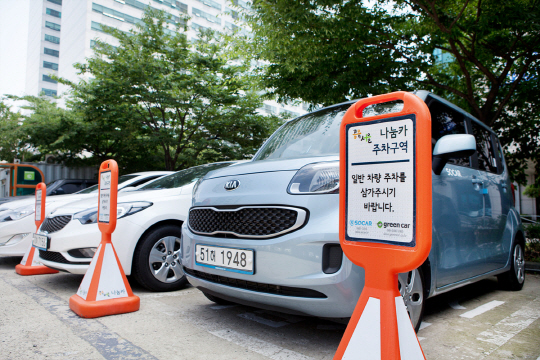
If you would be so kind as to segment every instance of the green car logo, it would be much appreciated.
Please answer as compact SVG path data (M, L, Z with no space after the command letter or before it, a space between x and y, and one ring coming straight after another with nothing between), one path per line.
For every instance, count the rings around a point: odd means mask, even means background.
M381 228L382 228L383 224L380 220L377 224L378 227Z

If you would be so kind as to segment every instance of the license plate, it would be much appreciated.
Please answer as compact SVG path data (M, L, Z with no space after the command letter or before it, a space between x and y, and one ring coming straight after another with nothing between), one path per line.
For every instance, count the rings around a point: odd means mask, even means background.
M50 239L48 236L37 234L33 234L33 246L35 247L46 251L49 247Z
M195 248L196 252L195 258L196 264L212 268L247 274L254 274L254 250L211 246L197 244Z

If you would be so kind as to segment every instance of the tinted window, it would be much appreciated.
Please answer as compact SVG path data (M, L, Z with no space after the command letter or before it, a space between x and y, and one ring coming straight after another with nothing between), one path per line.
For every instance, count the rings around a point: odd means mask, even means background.
M495 153L491 139L491 133L487 130L474 122L472 123L473 134L476 140L477 155L478 163L478 169L483 171L487 171L497 173L497 169L496 162Z
M71 183L67 184L65 184L60 187L56 190L57 192L57 194L70 194L80 190L81 188L81 184Z
M146 185L139 189L140 190L167 189L180 187L191 183L196 181L207 173L214 170L232 165L234 163L219 163L215 164L210 164L194 167L179 171L173 174L163 177L152 182Z
M95 185L78 192L78 194L82 194L97 193L98 191L98 185ZM136 175L123 175L118 177L118 184L120 184L124 182L134 178L138 176Z
M437 101L433 100L428 105L431 114L432 126L432 150L439 139L445 135L460 134L466 134L465 118L464 115ZM458 159L451 159L447 162L450 164L464 166L470 166L469 157Z
M352 105L348 104L309 114L290 121L280 128L263 146L254 159L254 161L265 160L290 159L320 156L339 155L339 129L341 121L346 111Z

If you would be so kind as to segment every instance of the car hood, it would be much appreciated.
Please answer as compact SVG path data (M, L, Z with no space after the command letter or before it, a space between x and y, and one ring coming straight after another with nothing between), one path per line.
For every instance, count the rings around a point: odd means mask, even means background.
M117 202L122 203L140 201L147 201L151 202L164 197L170 197L174 195L178 195L182 193L183 187L179 188L154 190L140 190L131 192L121 193L118 194ZM89 199L73 202L60 207L50 215L52 216L67 215L72 215L76 213L93 207L97 208L98 203L97 200L97 195ZM192 186L192 184L184 186L187 187Z
M330 161L335 161L339 160L339 156L324 156L320 157L313 157L283 160L273 160L253 161L213 171L206 175L204 179L212 179L222 177L238 175L243 175L257 173L285 171L296 171L307 164Z
M86 198L90 195L93 196L97 196L92 194L71 194L67 195L59 195L46 198L46 204L54 204L67 203L75 201ZM4 210L9 210L18 208L24 206L30 205L35 203L35 196L30 196L23 199L8 202L0 205L0 212Z

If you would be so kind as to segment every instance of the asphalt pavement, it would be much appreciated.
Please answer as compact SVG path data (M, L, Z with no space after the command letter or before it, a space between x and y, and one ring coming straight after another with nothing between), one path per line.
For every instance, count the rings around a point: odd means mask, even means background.
M137 312L94 319L81 319L69 309L68 300L78 289L83 277L64 273L24 277L16 274L14 268L21 258L0 256L0 359L259 359L288 360L332 359L346 326L322 319L290 315L237 305L221 306L208 301L201 292L192 287L169 293L151 293L132 283L133 292L141 298L141 308ZM427 300L424 321L418 335L427 359L525 359L540 360L540 275L528 273L523 291L513 292L499 290L495 277Z

